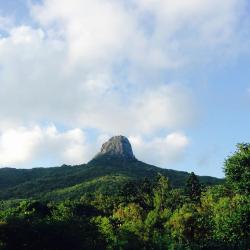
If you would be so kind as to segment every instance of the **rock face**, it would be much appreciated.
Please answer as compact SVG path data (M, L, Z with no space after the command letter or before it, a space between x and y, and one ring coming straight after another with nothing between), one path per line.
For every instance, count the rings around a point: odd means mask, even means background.
M116 136L112 137L106 142L102 145L100 153L99 152L97 156L107 155L105 156L113 156L121 158L125 160L130 160L135 159L135 157L133 153L131 145L128 139L124 136L118 135L120 136Z

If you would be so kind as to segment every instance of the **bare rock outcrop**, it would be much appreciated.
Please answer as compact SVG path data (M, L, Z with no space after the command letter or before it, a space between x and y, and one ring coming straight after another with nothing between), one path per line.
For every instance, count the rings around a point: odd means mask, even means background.
M119 135L120 136L116 136L112 137L106 142L102 145L101 150L97 155L97 157L104 155L107 156L112 156L121 158L127 160L135 159L131 145L129 141L125 136Z

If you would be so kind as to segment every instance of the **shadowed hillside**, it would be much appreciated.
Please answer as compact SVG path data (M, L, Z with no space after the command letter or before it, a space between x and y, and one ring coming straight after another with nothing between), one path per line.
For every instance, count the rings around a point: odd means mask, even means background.
M105 194L115 194L124 183L131 181L138 181L147 178L153 180L159 173L169 178L170 182L173 187L184 187L189 174L186 172L160 168L152 165L147 164L136 159L133 153L132 148L127 138L122 136L117 136L111 138L108 142L104 143L99 153L87 164L72 166L64 165L60 167L25 169L18 169L6 168L0 169L0 199L38 198L55 199L78 198L87 193L95 191ZM202 176L199 178L202 183L209 185L218 184L224 180L212 177Z

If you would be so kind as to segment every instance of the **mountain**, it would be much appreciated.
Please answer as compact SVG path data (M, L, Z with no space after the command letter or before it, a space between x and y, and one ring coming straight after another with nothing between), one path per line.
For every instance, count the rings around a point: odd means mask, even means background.
M131 145L128 139L124 136L119 135L121 136L116 136L112 137L106 142L102 145L101 150L94 159L96 158L105 156L106 157L116 157L125 160L135 160L135 156L134 156Z
M102 145L100 152L88 163L74 166L64 165L60 167L25 169L4 168L0 169L0 199L6 200L9 199L37 198L51 200L59 200L69 198L79 198L84 195L94 192L98 192L106 194L114 194L118 192L120 187L129 181L136 181L146 178L152 179L160 173L168 177L173 187L183 187L189 174L186 172L160 168L137 160L133 153L131 145L128 139L123 136L114 136ZM222 179L206 176L200 176L199 178L202 183L209 185L223 183Z

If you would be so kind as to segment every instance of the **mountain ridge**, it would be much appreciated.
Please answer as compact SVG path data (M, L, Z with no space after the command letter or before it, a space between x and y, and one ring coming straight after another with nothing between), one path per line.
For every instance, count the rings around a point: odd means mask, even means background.
M79 198L85 194L98 191L98 192L108 194L116 191L127 181L138 181L144 178L153 179L159 174L164 175L169 178L171 185L176 188L183 187L189 175L187 172L160 168L143 162L136 159L133 153L132 148L127 138L121 137L112 137L108 142L104 143L99 153L90 161L86 164L82 164L73 166L65 164L59 167L24 169L5 168L0 170L0 199L6 200L11 199L39 198L54 199L63 199L72 197ZM199 176L200 182L207 185L216 184L220 184L223 180L215 177L203 176Z

